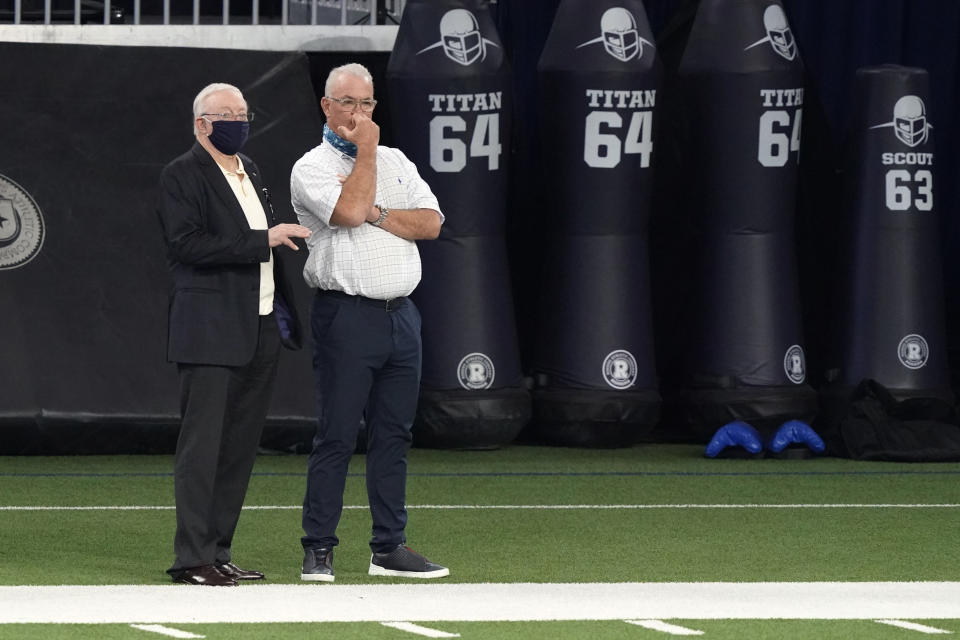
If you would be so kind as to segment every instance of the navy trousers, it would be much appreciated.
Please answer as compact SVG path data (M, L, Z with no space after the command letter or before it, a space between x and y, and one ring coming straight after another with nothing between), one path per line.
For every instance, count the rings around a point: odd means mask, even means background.
M405 542L406 511L405 494L407 455L412 439L411 430L418 400L421 364L421 318L416 306L408 298L387 303L345 294L318 290L311 309L311 324L314 347L314 367L319 405L318 426L308 464L307 486L302 519L304 548L334 547L339 541L335 533L343 508L343 495L350 459L355 451L361 420L365 419L367 433L366 462L366 485L373 526L370 547L375 552L387 551Z
M275 317L271 314L260 318L259 342L254 357L248 364L238 367L179 364L182 422L176 450L174 476L177 526L174 542L175 562L168 572L175 576L184 569L231 560L231 544L240 514L270 403L280 349L280 337Z

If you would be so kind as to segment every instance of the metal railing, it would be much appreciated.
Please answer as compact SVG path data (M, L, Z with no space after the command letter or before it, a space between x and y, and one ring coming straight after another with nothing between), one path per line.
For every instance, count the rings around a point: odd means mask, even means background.
M151 24L155 24L288 25L392 25L399 24L406 0L233 0L165 0L0 0L0 24Z

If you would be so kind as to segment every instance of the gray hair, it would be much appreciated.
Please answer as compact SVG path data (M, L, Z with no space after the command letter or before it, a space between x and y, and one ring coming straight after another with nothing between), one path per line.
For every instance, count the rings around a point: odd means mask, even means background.
M211 83L202 89L195 98L193 104L194 128L195 136L198 132L195 124L195 120L200 117L201 114L205 112L205 104L208 97L213 94L221 91L228 90L234 91L243 99L243 94L236 86L225 83Z
M330 97L331 91L334 85L345 75L355 76L367 82L373 88L373 80L372 76L366 67L358 63L350 63L335 68L330 71L325 84L324 93L325 97Z

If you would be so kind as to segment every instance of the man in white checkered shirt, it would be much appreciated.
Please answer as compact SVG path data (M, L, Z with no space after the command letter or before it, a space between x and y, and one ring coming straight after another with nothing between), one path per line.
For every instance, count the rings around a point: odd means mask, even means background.
M343 508L343 493L350 459L355 450L361 419L366 423L366 479L372 521L370 575L433 578L449 575L449 569L431 562L406 546L405 529L407 518L405 503L406 460L419 391L421 361L420 314L408 297L421 279L421 262L415 240L436 239L444 220L436 198L410 161L397 149L379 146L379 128L371 118L375 105L372 76L361 64L347 64L330 71L321 104L326 120L323 141L294 164L291 177L291 201L301 223L313 233L308 240L309 255L304 271L305 282L317 289L311 311L315 371L320 413L308 466L307 487L303 510L303 581L334 581L333 548L339 541L335 533Z

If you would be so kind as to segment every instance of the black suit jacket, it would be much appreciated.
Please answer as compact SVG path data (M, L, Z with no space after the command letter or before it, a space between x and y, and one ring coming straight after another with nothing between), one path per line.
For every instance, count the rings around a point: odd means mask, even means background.
M267 230L252 230L235 195L215 159L197 142L190 150L167 165L161 173L158 212L167 246L168 261L173 281L169 310L167 359L172 362L229 366L240 366L252 360L258 340L260 263L270 259ZM282 246L282 251L274 251L274 276L276 288L274 308L284 346L295 349L301 347L301 327L291 289L285 274L283 254L291 249ZM241 154L245 171L256 188L271 227L277 223L255 162Z

